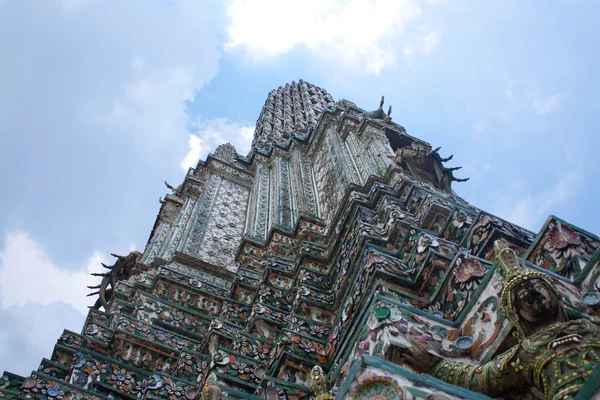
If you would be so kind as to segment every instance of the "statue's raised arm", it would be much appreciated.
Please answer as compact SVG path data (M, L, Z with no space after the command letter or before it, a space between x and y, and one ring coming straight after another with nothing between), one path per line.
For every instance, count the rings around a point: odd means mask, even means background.
M425 372L450 383L493 396L498 396L518 388L535 387L547 398L554 400L572 398L578 393L600 358L600 341L597 322L585 318L569 321L560 296L549 276L542 272L523 268L513 250L501 242L495 242L495 258L504 282L500 298L503 312L514 326L519 343L484 365L471 364L448 361L440 361L432 365L436 357L419 346L409 347L403 356L404 362L418 372Z

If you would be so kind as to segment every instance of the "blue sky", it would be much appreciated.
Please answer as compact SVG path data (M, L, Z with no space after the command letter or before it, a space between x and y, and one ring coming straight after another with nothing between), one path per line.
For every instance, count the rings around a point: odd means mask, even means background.
M598 155L600 115L600 56L598 52L600 3L595 1L327 0L186 1L0 0L0 164L4 188L0 218L0 368L27 375L51 349L63 326L79 332L87 303L88 274L110 259L109 253L143 249L159 208L158 198L166 193L163 180L179 185L187 168L222 142L231 141L241 154L248 152L253 126L269 91L292 80L304 79L329 91L335 99L347 98L366 110L376 108L382 93L393 107L392 118L411 134L442 148L442 155L454 154L451 166L464 166L456 175L472 179L454 187L470 203L537 232L551 213L593 233L600 234L600 216L595 207L600 190Z

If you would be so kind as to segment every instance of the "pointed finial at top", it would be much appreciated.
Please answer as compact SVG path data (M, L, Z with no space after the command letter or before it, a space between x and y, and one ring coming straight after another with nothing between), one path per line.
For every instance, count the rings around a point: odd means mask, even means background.
M381 98L379 106L379 109L383 109L382 108L384 104L384 95L382 95Z
M501 275L506 282L510 280L514 277L519 274L522 269L519 262L515 252L505 243L497 239L494 243L495 260L500 268Z

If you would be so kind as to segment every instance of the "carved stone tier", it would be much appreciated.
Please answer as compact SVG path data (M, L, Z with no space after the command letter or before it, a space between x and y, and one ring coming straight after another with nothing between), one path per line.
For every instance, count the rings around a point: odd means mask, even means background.
M424 374L416 374L403 363L403 349L417 341L444 357L482 365L515 344L510 322L499 308L498 288L503 284L493 256L495 240L514 250L522 267L544 273L557 286L570 316L593 316L600 303L600 238L551 216L538 235L476 208L454 194L450 186L453 172L442 167L444 161L428 143L409 135L382 112L366 113L347 100L336 102L321 89L302 81L271 91L258 121L250 157L239 156L231 144L223 145L187 173L183 183L165 197L143 255L110 285L112 292L106 303L91 309L81 333L64 331L52 354L27 379L6 372L0 381L0 398L150 399L175 398L282 399L349 398L484 399L488 397ZM507 398L540 399L540 393L528 388Z

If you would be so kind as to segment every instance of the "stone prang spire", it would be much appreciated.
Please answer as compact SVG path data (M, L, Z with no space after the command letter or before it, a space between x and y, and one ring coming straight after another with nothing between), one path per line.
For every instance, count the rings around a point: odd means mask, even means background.
M291 138L292 133L305 138L311 125L315 125L323 110L334 105L334 101L331 95L324 90L300 79L299 83L293 82L270 92L257 121L252 147L252 151L260 150L268 151L274 143L285 143Z
M113 265L101 264L91 295L94 299L81 331L64 330L53 349L26 377L6 372L0 376L0 399L57 400L160 400L164 399L217 400L449 399L490 400L499 396L512 400L551 399L600 399L600 245L600 238L551 215L538 235L467 203L453 191L455 167L445 165L453 156L441 157L439 148L409 134L384 109L384 97L371 113L344 98L334 103L328 92L301 80L271 91L258 119L250 156L242 157L231 143L224 143L188 171L180 185L168 184L144 251L117 256ZM13 343L0 337L0 351ZM135 208L137 198L126 203ZM30 349L16 348L23 355Z

